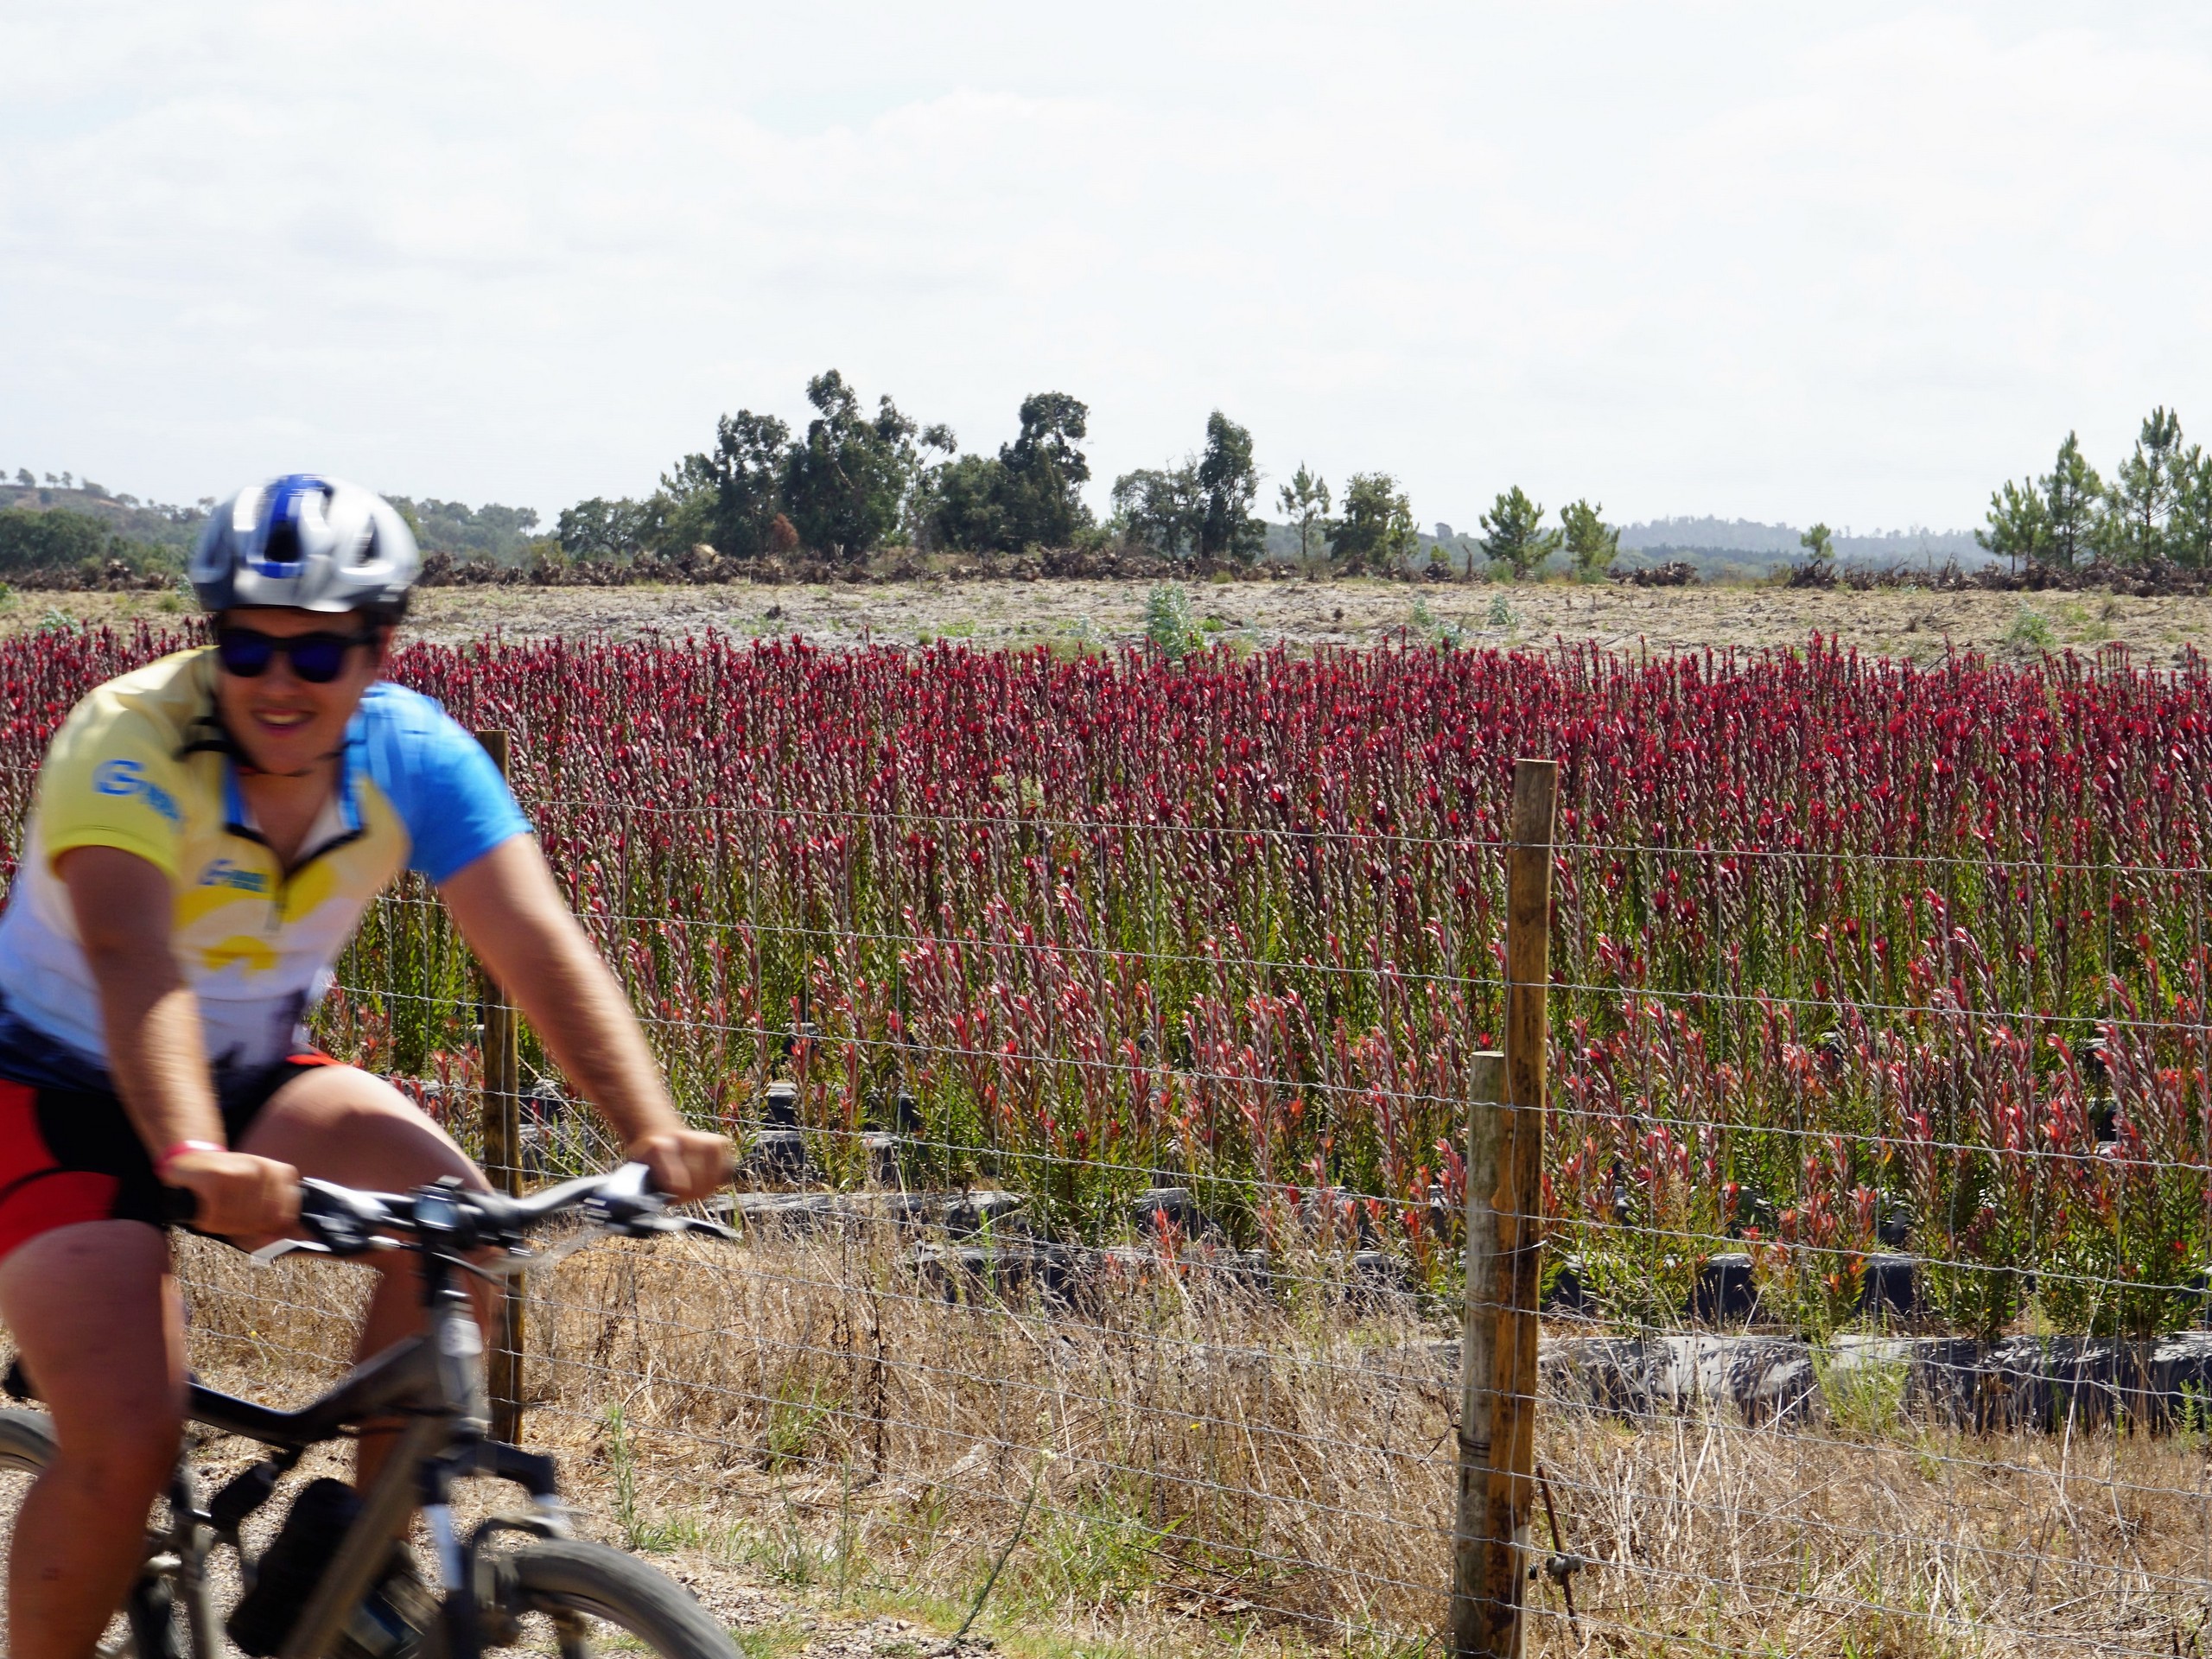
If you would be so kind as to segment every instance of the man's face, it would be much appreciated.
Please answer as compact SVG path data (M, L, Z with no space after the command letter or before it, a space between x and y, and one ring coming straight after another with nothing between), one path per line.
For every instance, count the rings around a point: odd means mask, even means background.
M265 772L288 774L303 772L341 747L346 728L365 692L382 671L389 631L376 630L374 641L346 649L335 679L319 683L302 677L289 655L278 649L257 675L236 674L218 663L215 696L223 722L254 766ZM352 639L372 630L359 614L315 613L288 608L236 608L217 618L218 638L226 631L251 632L279 641L294 641L314 634Z

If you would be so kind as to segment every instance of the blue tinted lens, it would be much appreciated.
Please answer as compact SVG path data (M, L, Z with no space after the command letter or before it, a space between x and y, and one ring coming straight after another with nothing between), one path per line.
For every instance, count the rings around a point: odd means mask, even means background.
M244 677L256 677L266 671L274 656L276 642L270 637L250 630L224 630L219 634L217 646L220 664L226 672Z
M293 638L288 644L288 653L295 673L303 681L321 684L334 680L341 671L351 641L334 635L321 634Z
M264 672L280 652L289 658L294 673L302 680L312 683L328 683L342 672L347 651L364 639L325 633L276 638L248 629L226 629L218 635L217 649L221 665L226 671L241 677L257 677Z

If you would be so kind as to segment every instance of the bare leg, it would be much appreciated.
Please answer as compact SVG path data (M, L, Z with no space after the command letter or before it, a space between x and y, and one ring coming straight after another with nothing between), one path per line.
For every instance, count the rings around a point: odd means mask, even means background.
M57 1459L35 1483L16 1519L9 1574L11 1659L85 1659L120 1603L141 1561L148 1512L172 1472L180 1440L185 1377L181 1313L165 1239L154 1227L131 1221L100 1220L58 1228L24 1243L0 1265L0 1308L54 1421L59 1444Z
M241 1150L291 1163L303 1174L377 1190L400 1192L451 1174L475 1190L487 1190L486 1181L449 1137L388 1084L353 1067L332 1065L303 1071L276 1092L239 1145ZM365 1357L422 1328L419 1277L411 1254L366 1257L380 1274L356 1344L356 1357ZM381 1467L394 1431L388 1428L364 1433L358 1446L357 1483L365 1488ZM473 1278L467 1280L480 1325L486 1322L491 1302L489 1287Z

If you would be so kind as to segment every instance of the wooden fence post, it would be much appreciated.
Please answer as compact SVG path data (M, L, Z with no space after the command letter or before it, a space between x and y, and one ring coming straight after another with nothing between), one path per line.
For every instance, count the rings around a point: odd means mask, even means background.
M1451 1643L1458 1659L1520 1659L1525 1643L1525 1602L1534 1481L1534 1440L1541 1287L1541 1182L1548 1050L1551 883L1556 784L1555 762L1523 759L1516 763L1508 852L1507 976L1504 1055L1477 1057L1470 1124L1466 1306L1463 1332L1459 1517L1455 1535Z
M1465 1267L1461 1344L1461 1402L1459 1440L1457 1507L1453 1538L1451 1652L1459 1659L1484 1654L1489 1620L1485 1532L1492 1440L1491 1397L1497 1342L1500 1284L1497 1211L1502 1133L1506 1117L1504 1057L1498 1052L1476 1053L1470 1072L1465 1205Z
M518 1020L503 991L480 964L477 971L481 1021L480 1125L484 1169L495 1187L510 1195L519 1195L523 1188L520 1121L520 1068ZM524 1301L518 1281L509 1280L505 1286L497 1338L487 1358L487 1384L491 1399L493 1437L510 1443L518 1440L522 1423L522 1358L524 1344ZM486 730L474 734L505 778L509 772L509 735L503 730Z

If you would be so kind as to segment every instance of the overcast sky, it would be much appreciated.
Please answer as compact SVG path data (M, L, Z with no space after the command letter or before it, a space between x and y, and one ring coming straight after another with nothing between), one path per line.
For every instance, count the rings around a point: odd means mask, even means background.
M803 416L805 378L828 365L981 449L1005 441L1025 392L1061 388L1089 402L1097 502L1113 474L1193 448L1214 406L1251 427L1272 493L1303 458L1325 473L1396 472L1421 519L1465 526L1515 481L1549 507L1586 493L1618 520L1690 512L1875 527L1972 524L1998 479L2042 467L2069 427L2107 466L2158 401L2212 435L2212 6L1622 3L930 5L668 0L225 4L180 0L0 0L0 467L86 472L111 487L187 499L282 469L318 468L399 493L557 507L587 494L638 493L737 406Z

